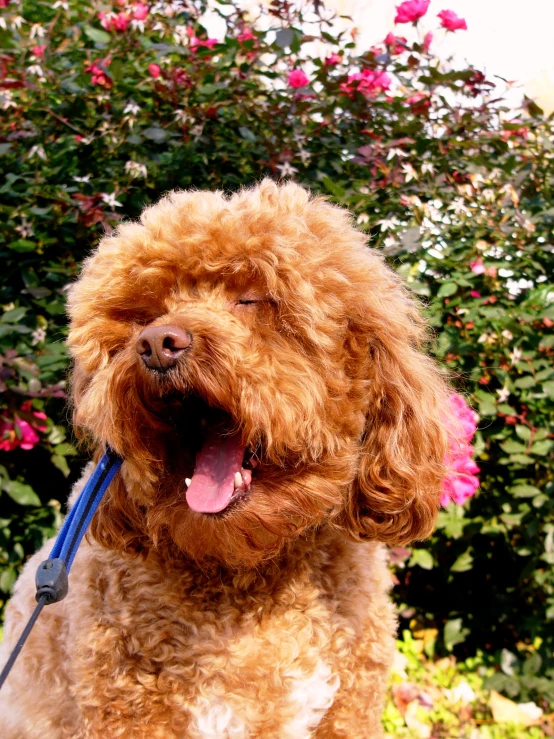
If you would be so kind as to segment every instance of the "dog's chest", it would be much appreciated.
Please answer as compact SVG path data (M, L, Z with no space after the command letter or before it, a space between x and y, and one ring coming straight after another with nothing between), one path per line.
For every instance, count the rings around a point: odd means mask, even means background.
M109 698L111 710L124 717L140 716L152 726L165 726L160 736L228 739L246 737L297 739L310 736L332 704L340 681L335 668L332 643L338 637L329 606L305 573L266 593L261 587L234 589L232 583L206 581L202 587L186 577L170 585L154 573L127 564L127 571L114 574L113 565L105 578L94 577L102 599L101 619L91 632L78 630L83 658L77 661L78 683L87 685L87 692L78 697L85 713L91 702L90 680L95 681L98 691Z

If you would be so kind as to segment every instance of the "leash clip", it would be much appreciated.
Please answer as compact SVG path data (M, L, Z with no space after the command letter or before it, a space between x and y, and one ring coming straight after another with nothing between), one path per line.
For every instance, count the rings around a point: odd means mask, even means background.
M35 597L38 603L42 596L46 596L46 605L64 600L68 592L68 575L65 563L61 558L50 558L41 563L37 570L35 579L36 587L36 593Z

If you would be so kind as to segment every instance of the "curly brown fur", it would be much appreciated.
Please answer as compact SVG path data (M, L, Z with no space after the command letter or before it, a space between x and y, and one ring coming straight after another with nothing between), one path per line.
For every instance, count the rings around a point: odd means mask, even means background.
M75 424L97 455L109 444L125 461L92 523L92 542L83 545L75 564L69 599L46 610L9 682L8 737L295 737L379 737L384 684L393 649L394 616L386 594L390 583L380 542L405 544L430 534L437 511L447 440L444 416L448 389L431 360L423 352L427 333L413 301L379 255L369 250L347 213L293 184L264 183L226 198L222 193L174 192L143 212L139 223L124 223L115 235L103 239L70 292L70 347L74 358L73 391ZM199 512L188 506L185 479L194 471L195 442L206 414L257 458L251 485L218 514ZM145 327L170 325L189 333L193 343L169 372L152 372L136 353L137 341ZM8 610L6 643L9 648L31 605L33 559L20 581ZM53 682L58 699L43 706L39 697ZM40 648L41 638L51 642L47 652Z

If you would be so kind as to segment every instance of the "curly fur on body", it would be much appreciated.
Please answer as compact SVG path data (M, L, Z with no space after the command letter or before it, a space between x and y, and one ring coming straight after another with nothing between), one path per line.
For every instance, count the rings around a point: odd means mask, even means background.
M8 738L191 737L300 739L310 737L381 737L380 716L387 673L394 647L395 617L387 595L390 583L382 542L405 544L430 534L437 512L447 441L445 418L448 389L425 349L426 331L415 305L396 276L354 227L348 213L292 184L266 182L228 197L218 192L174 192L143 212L139 223L124 223L114 235L103 239L70 292L70 348L75 361L72 386L75 424L98 456L108 443L125 461L92 523L90 542L83 544L74 565L69 597L45 610L0 697L0 725ZM194 436L203 434L199 418L213 413L257 460L249 487L219 514L197 512L188 505L186 481L194 467ZM143 329L171 324L188 333L193 342L171 372L152 372L141 362L135 347ZM34 571L49 547L30 560L8 608L4 656L32 608Z

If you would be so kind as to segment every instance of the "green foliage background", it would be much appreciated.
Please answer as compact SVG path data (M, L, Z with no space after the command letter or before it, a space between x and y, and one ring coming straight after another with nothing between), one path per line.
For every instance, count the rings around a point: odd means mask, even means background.
M500 665L490 684L514 696L542 695L554 701L553 663L554 635L554 483L553 479L554 335L553 234L554 128L533 102L525 101L519 119L508 113L493 84L474 68L454 69L424 49L421 39L408 42L402 54L383 46L357 56L349 35L338 35L311 11L295 11L279 0L253 24L230 2L211 4L226 19L227 35L213 48L191 45L186 26L205 39L201 23L202 3L156 3L143 23L119 32L103 30L96 14L108 5L71 0L53 3L22 1L0 7L0 306L0 415L5 424L17 417L33 420L23 402L47 413L48 427L33 450L0 451L0 591L6 599L22 562L59 524L63 503L83 461L71 442L64 392L66 373L64 294L82 259L101 235L172 188L237 188L266 176L290 176L351 209L373 246L381 250L425 304L437 337L434 351L481 416L476 459L482 470L480 494L462 507L451 503L440 515L436 535L411 551L394 549L403 626L436 628L435 650L470 655L480 650ZM358 69L386 69L393 81L392 93L343 90L349 74ZM296 90L286 84L289 70L301 66L309 73L310 85ZM255 39L239 40L247 27L254 27ZM338 64L324 63L332 51L343 57ZM151 64L160 66L159 77L148 72ZM91 64L104 76L93 81Z

